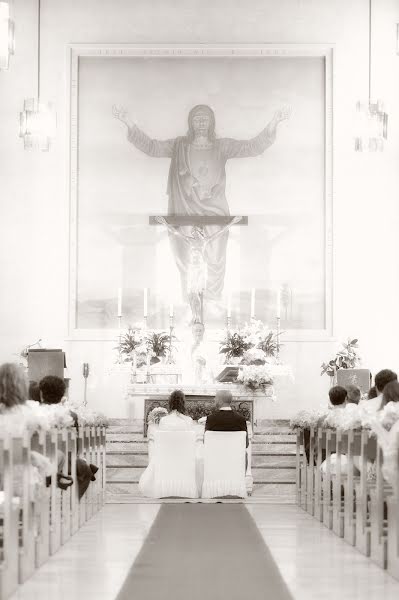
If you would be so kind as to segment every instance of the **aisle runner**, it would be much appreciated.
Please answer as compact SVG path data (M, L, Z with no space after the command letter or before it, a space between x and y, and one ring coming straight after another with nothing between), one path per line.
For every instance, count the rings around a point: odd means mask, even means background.
M253 520L243 504L163 504L141 550L129 573L117 600L229 600L243 600L247 598L278 600L293 600L266 545Z

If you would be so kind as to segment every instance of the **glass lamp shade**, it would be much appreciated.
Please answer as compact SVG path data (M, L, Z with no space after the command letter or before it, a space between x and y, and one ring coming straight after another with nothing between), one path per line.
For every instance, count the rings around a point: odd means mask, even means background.
M384 148L384 143L387 138L388 115L384 110L383 102L379 100L375 103L363 103L359 102L356 104L355 135L355 150L359 152L367 151L372 152L381 152Z
M0 70L8 70L9 68L10 56L14 54L15 43L14 30L14 23L10 18L10 7L9 2L0 1Z
M53 104L49 103L44 103L32 98L33 99L26 99L24 103L24 109L20 114L20 131L19 135L23 138L25 150L38 149L44 151L48 151L52 141L55 137L56 131L56 115Z

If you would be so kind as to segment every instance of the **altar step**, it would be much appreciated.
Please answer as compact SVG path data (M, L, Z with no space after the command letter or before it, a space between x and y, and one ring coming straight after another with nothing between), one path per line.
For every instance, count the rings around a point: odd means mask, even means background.
M252 498L262 501L280 503L293 503L295 499L295 468L296 438L288 426L288 421L269 421L262 424L262 428L255 428L252 444L252 472L254 479ZM107 432L107 454L106 458L107 470L107 503L121 503L138 502L142 498L138 489L138 482L141 474L148 464L148 444L142 433L142 424L121 420L113 420Z

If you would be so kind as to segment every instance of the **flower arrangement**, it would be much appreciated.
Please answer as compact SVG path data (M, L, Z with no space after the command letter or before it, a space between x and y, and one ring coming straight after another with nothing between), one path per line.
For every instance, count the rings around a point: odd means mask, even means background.
M357 367L360 363L360 357L357 352L358 348L358 339L352 339L348 338L347 342L343 343L341 347L336 354L335 357L326 363L322 363L321 368L321 375L326 374L331 377L335 376L338 369L351 369Z
M265 365L261 366L251 365L243 366L240 370L237 379L237 381L247 387L253 391L255 391L259 389L264 390L269 386L273 385L273 380L271 371L269 367Z
M146 340L148 349L151 354L151 363L153 364L159 362L161 357L166 357L171 347L171 337L169 333L163 332L157 332L153 331L147 336Z
M226 354L226 364L233 358L241 357L241 364L249 365L253 364L258 365L264 365L268 358L277 356L279 345L278 335L275 331L270 331L267 326L257 319L248 324L246 323L244 327L241 331L229 331L221 343L219 354Z
M168 413L167 409L162 407L156 407L150 411L147 417L147 423L150 424L159 424L160 421L162 417L166 416Z
M295 430L300 429L305 429L313 427L316 428L322 424L327 414L326 411L316 410L301 410L290 420L290 424L291 428Z
M379 413L380 420L381 424L386 430L390 431L393 426L399 419L399 403L393 402L388 402Z
M129 325L127 332L121 337L120 344L117 348L121 354L126 355L125 362L132 362L132 354L134 351L138 352L140 347L143 343L144 336L141 329L137 328L133 328Z
M224 354L226 359L225 362L227 363L233 358L238 358L242 357L244 353L252 347L252 345L245 335L237 331L232 333L229 330L225 339L221 343L219 353Z

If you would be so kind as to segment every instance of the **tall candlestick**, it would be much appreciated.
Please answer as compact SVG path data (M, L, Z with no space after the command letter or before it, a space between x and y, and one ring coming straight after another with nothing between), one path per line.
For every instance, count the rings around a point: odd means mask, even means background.
M144 288L144 292L143 307L143 315L145 319L147 318L148 314L148 288Z
M173 303L171 303L169 309L169 315L170 319L173 319L174 313L174 308Z
M255 317L255 288L252 288L251 291L251 319L254 319Z
M118 311L117 315L118 317L122 317L122 288L118 288Z

